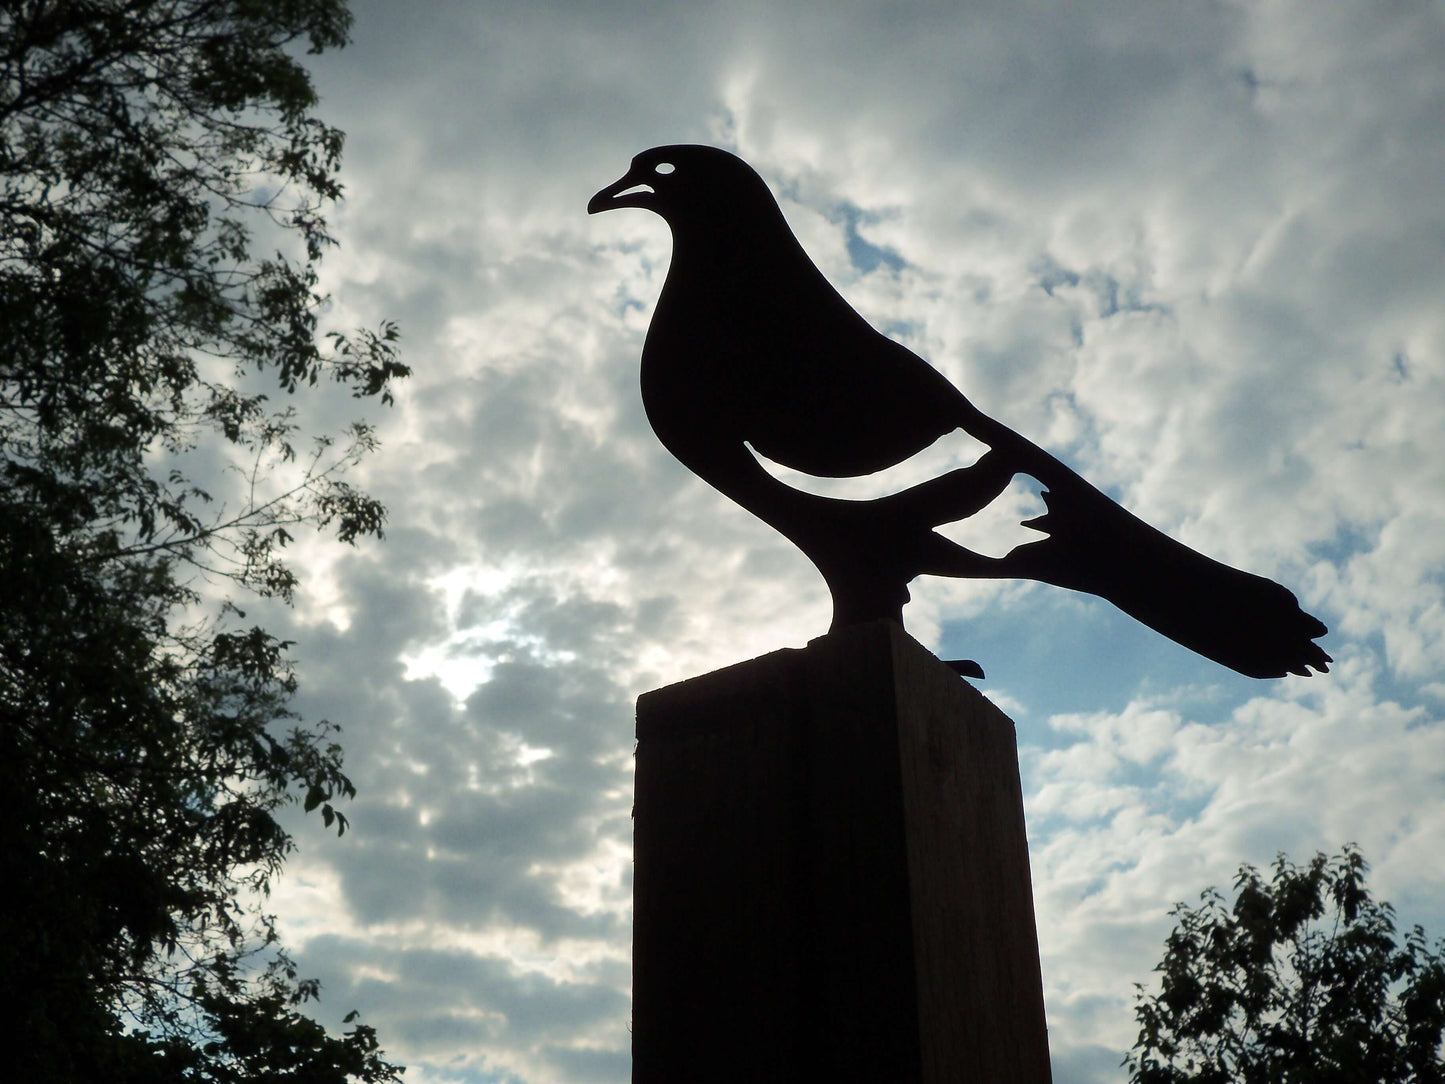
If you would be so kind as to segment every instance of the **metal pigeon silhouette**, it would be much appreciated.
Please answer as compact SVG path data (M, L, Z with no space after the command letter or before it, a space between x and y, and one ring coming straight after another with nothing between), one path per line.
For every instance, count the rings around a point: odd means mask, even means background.
M671 228L675 251L641 354L641 390L647 417L664 446L694 473L792 540L821 572L833 595L833 627L886 618L901 622L909 582L919 575L1031 579L1099 596L1181 645L1250 677L1267 678L1327 671L1330 658L1313 640L1328 631L1284 586L1207 558L1140 521L1040 447L980 411L938 371L902 345L874 330L827 281L796 240L766 184L746 162L718 148L677 144L637 154L627 174L592 197L588 212L636 206L658 213ZM802 492L772 477L748 447L777 463L819 477L868 475L900 462L958 428L989 446L978 462L876 500L843 500ZM1045 535L996 558L979 554L939 534L934 528L969 517L997 498L1017 473L1042 482L1046 514L1024 523Z

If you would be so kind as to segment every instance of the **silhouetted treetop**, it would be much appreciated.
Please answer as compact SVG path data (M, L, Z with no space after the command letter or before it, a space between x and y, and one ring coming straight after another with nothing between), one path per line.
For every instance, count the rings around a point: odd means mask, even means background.
M1430 948L1420 926L1398 935L1392 905L1373 899L1364 882L1368 866L1356 848L1349 844L1334 858L1319 854L1300 867L1281 854L1267 880L1253 866L1242 866L1235 881L1236 898L1230 906L1216 889L1205 890L1196 909L1179 903L1172 912L1178 922L1167 940L1157 994L1138 987L1139 1036L1126 1061L1132 1084L1429 1084L1445 1080L1442 1043L1445 1039L1445 942Z
M407 369L395 356L396 328L322 333L317 264L330 242L324 211L342 190L337 179L343 134L314 116L317 97L303 55L344 45L351 15L339 0L21 0L0 7L0 580L0 877L8 887L0 965L21 1006L13 1022L26 1037L10 1068L25 1080L395 1079L365 1025L334 1037L300 1011L318 987L300 978L257 902L294 844L275 814L296 800L342 831L347 823L332 802L352 794L331 723L303 726L287 705L297 685L283 640L246 623L229 590L290 598L297 581L284 548L301 527L330 527L344 542L382 533L385 509L344 477L377 443L365 423L304 440L295 409L271 398L328 380L384 402Z

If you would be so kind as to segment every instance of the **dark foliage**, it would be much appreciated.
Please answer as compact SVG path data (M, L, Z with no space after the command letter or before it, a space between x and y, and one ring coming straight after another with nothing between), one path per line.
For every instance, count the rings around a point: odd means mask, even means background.
M330 241L322 212L336 196L342 133L319 122L303 52L343 46L351 17L343 0L12 0L0 6L0 583L0 879L6 886L0 965L12 995L10 1076L45 1081L395 1080L366 1025L333 1036L303 1014L318 986L298 977L259 902L294 844L275 814L296 800L341 832L348 824L332 803L353 794L330 723L305 726L287 707L296 685L283 642L246 622L229 589L289 599L296 581L283 556L295 529L329 525L344 542L381 533L385 510L342 478L376 443L364 424L301 448L291 409L273 406L266 383L290 392L326 379L389 401L389 382L408 373L394 355L395 329L320 336L316 264Z
M1338 857L1317 856L1303 868L1280 856L1267 882L1254 867L1243 866L1236 879L1237 898L1230 909L1216 890L1205 891L1198 909L1179 904L1172 913L1178 920L1160 964L1161 992L1147 995L1141 986L1135 1013L1142 1030L1126 1062L1133 1084L1438 1084L1445 1079L1441 1048L1445 1033L1445 943L1430 949L1418 925L1399 939L1390 904L1372 899L1365 885L1366 862L1355 847L1346 846Z

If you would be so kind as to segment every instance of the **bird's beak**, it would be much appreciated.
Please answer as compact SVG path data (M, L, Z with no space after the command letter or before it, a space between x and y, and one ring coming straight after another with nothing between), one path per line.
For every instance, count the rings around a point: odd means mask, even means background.
M634 169L615 182L596 193L589 202L587 209L589 215L618 207L650 207L652 199L656 193L647 180L640 180L636 175L638 171Z

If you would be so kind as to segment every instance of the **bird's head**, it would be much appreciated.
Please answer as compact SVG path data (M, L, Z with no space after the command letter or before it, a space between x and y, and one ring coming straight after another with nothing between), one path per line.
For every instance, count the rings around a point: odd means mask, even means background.
M660 215L675 229L693 222L717 223L732 219L739 213L777 206L765 183L751 167L734 155L717 148L698 145L673 145L653 148L636 155L627 174L592 197L587 207L589 214L620 207L644 207Z

